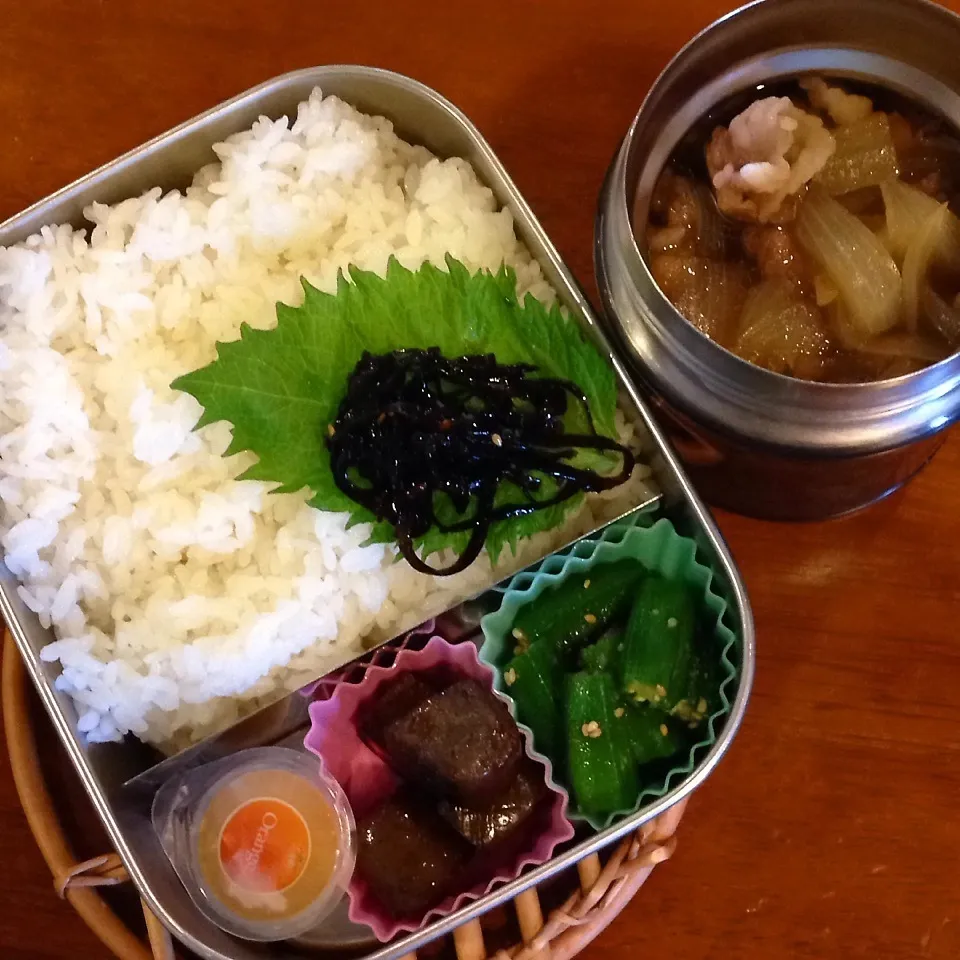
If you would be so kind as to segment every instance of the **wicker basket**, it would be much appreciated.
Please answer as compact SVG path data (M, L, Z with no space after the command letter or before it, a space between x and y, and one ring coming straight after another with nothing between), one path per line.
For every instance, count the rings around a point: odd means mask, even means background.
M10 761L18 794L32 833L54 877L55 891L75 908L89 927L120 960L174 960L176 954L168 932L144 904L146 935L144 939L104 900L102 888L126 883L128 877L117 855L110 853L77 863L50 793L37 746L36 724L41 721L32 701L32 687L11 638L4 633L1 699ZM565 960L576 955L608 926L639 890L655 865L671 857L676 842L674 834L685 809L685 800L620 843L604 859L594 854L577 863L577 871L561 877L566 899L544 919L540 893L533 887L513 900L522 941L511 948L489 952L484 940L484 917L468 922L453 932L452 938L458 960ZM413 953L402 960L417 960Z

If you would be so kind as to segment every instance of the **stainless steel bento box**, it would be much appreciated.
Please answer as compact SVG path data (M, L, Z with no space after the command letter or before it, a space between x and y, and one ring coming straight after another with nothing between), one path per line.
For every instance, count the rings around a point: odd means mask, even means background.
M462 113L427 87L391 72L358 66L328 66L294 72L264 83L163 135L74 183L0 226L0 245L15 243L49 223L82 223L82 209L93 201L112 203L156 185L169 189L185 186L199 167L215 159L211 146L263 115L275 118L291 111L316 85L365 112L388 117L402 136L441 155L465 157L513 215L519 236L537 259L568 310L584 325L614 366L625 394L653 439L653 469L662 494L658 509L673 520L679 531L697 540L703 560L716 570L717 587L729 601L730 625L739 636L740 681L724 728L700 766L679 786L635 815L565 851L561 856L421 931L372 950L367 956L379 960L402 956L631 831L685 797L706 778L730 744L743 717L754 671L754 632L749 606L739 574L711 517L686 478L654 418L601 333L588 302L487 143ZM281 943L268 948L230 938L202 916L184 890L159 845L149 819L153 791L171 764L193 763L251 741L257 729L270 728L273 741L304 723L303 699L294 694L215 739L159 767L156 753L130 738L122 744L85 745L75 730L77 717L72 702L55 688L57 668L40 660L39 651L52 637L18 598L13 577L0 566L0 607L51 719L98 813L144 900L177 938L202 957L218 960L293 956Z

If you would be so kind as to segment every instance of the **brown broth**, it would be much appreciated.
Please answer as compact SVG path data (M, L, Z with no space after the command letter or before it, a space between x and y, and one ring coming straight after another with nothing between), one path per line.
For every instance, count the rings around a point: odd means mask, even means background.
M797 378L840 383L869 382L913 373L960 350L960 218L960 158L960 140L946 122L898 95L878 87L824 78L830 86L871 99L874 112L849 125L836 123L825 107L818 111L799 81L763 85L727 100L695 126L679 143L653 191L649 218L639 238L655 281L682 315L717 343L752 363ZM891 296L884 326L873 328L862 320L851 289L831 276L823 254L797 224L818 204L837 202L871 232L881 251L903 274L905 256L926 264L918 255L895 250L880 181L888 185L893 178L930 196L930 210L947 203L951 214L945 232L957 228L957 255L948 256L942 234L933 234L937 252L921 275L915 318L900 299ZM752 193L741 179L719 199L710 174L721 169L724 158L736 157L729 170L759 158L736 153L737 140L717 131L755 101L767 97L788 97L801 111L818 116L838 147L825 170L775 204L768 201L770 194ZM915 242L921 231L912 227L894 235ZM857 146L870 129L878 135L861 150ZM713 166L708 169L708 145Z

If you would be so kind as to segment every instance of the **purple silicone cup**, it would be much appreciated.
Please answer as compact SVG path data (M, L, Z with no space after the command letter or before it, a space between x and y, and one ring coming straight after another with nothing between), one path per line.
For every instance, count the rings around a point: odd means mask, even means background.
M321 758L332 776L341 784L358 819L394 790L400 781L388 766L361 740L357 722L360 709L381 687L402 672L422 672L443 665L460 675L476 680L506 704L507 700L493 689L493 672L479 661L477 648L471 641L452 644L436 635L420 650L403 648L396 650L390 667L370 662L358 682L340 680L326 699L316 700L310 705L311 728L304 740L304 747ZM543 768L545 781L552 795L544 819L547 826L486 882L482 882L433 908L417 923L407 920L399 921L388 915L355 873L348 890L350 921L369 926L382 943L390 940L399 933L422 929L432 918L445 916L472 900L479 899L495 887L514 879L528 866L541 865L551 858L556 847L574 836L574 827L566 816L569 795L554 780L550 761L533 750L531 736L522 730L527 755Z

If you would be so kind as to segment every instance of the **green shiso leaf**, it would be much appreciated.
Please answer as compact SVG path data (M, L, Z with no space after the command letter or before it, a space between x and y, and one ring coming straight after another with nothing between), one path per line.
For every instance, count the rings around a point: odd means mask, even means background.
M259 331L243 324L239 340L218 344L216 361L173 382L172 386L195 397L205 409L198 426L225 420L233 424L233 439L227 454L251 450L259 459L243 477L277 484L277 492L312 491L311 504L321 510L351 513L351 522L374 522L373 540L391 540L391 528L339 491L331 473L324 437L346 392L347 380L365 350L380 355L400 349L438 347L446 357L493 353L500 363L531 362L541 375L573 380L584 392L599 433L615 436L616 382L609 364L556 305L548 308L531 295L518 302L515 273L508 268L471 274L460 262L448 257L444 271L428 263L412 272L391 258L385 277L353 268L339 277L336 294L325 294L302 281L305 295L302 307L277 304L277 327ZM518 539L557 526L583 499L577 496L566 503L492 525L486 544L494 562L505 546L515 549ZM425 556L447 547L462 548L468 536L432 530L419 542ZM566 428L572 433L585 430L582 414L571 407ZM509 498L512 492L504 485L499 499Z

